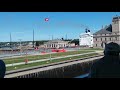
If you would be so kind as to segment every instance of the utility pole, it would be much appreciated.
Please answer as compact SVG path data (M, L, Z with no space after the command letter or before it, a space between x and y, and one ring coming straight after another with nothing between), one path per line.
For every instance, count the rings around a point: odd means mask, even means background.
M52 36L52 41L53 39L53 34Z
M33 31L33 49L34 47L34 29Z
M49 50L50 56L50 62L51 60L51 46L50 48L51 44L50 35L49 36L49 48L50 46Z
M10 49L11 47L11 40L12 42L11 32L10 34Z
M21 45L21 40L23 39L19 39L20 41L20 54L22 54Z
M67 39L67 33L66 35L66 41Z

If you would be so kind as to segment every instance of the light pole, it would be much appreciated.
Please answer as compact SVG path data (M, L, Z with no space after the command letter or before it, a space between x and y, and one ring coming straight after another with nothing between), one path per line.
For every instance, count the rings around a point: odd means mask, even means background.
M12 54L13 50L11 47L11 58L12 56L13 52ZM14 67L14 60L13 58L12 66Z
M52 35L49 35L49 48L51 45L50 36ZM50 62L51 60L51 56L50 47L49 49L50 57Z
M23 39L19 39L20 41L20 56L21 54L21 40Z
M49 46L50 47L51 45L50 36L52 35L49 35L49 44L48 42ZM49 20L49 18L45 18L45 22L48 22ZM50 57L50 62L51 60L51 55L50 48L49 49ZM53 38L53 37L52 36L52 38Z
M11 33L10 34L10 49L12 46L12 42L11 44L12 40Z
M34 29L33 31L33 49L34 47Z

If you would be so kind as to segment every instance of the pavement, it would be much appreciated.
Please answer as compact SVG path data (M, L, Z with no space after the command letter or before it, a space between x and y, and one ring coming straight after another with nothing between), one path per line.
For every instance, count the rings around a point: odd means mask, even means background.
M52 60L64 58L76 56L89 54L96 53L102 53L104 51L94 51L96 52L92 52L80 54L71 55L58 57L54 58L51 58L51 61ZM21 62L19 63L7 64L6 63L6 67L13 66L21 65L25 64L25 62ZM39 62L46 61L50 60L50 58L46 59L44 59L31 61L28 61L28 63L34 63Z
M5 75L4 79L5 78L12 78L20 76L28 75L29 74L30 75L31 74L40 72L45 71L51 70L57 68L61 68L62 67L64 71L64 67L69 66L75 64L86 62L90 63L89 62L89 61L93 61L101 58L104 56L98 56L100 57L88 58L90 59L81 60L73 62L72 62L61 64L51 66L40 68L28 70L20 72L18 72L10 74ZM75 77L78 78L83 78L89 75L87 74L83 75L81 76L83 77Z

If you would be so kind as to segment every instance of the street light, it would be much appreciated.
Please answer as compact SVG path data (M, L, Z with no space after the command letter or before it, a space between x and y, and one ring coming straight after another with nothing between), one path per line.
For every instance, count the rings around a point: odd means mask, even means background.
M10 49L12 46L12 42L11 44L12 40L11 33L10 34Z
M11 53L10 51L11 55L12 58L13 51L12 47L11 49ZM13 58L12 66L14 66L14 62L15 62Z
M49 18L45 18L45 22L48 22L49 20ZM50 62L51 60L51 56L50 47L49 49L50 57ZM50 42L50 36L52 35L49 35L49 47L51 43ZM52 36L52 38L53 38L53 37Z
M51 35L49 35L49 47L51 45L50 38ZM49 48L50 58L50 62L51 60L51 53Z
M23 39L19 39L20 41L20 56L21 54L21 40Z

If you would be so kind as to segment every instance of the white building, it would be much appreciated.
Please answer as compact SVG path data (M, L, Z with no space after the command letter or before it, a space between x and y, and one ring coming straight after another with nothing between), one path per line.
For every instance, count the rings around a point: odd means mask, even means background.
M75 43L68 43L68 41L56 40L52 40L44 43L45 48L62 48L75 46Z
M44 43L44 44L46 48L62 48L67 46L68 42L60 40L53 40L49 41Z
M74 47L75 45L75 43L68 43L69 48L70 47Z
M89 32L91 31L84 33L80 34L79 39L79 45L82 46L93 47L93 35Z

